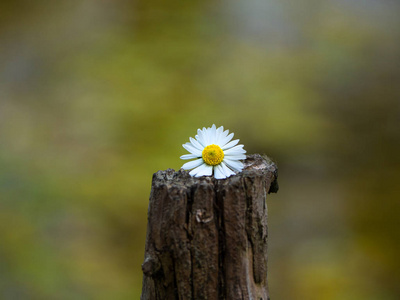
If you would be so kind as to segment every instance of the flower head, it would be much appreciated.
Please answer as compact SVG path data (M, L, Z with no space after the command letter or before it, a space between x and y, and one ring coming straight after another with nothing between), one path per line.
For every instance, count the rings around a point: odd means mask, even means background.
M224 130L223 126L217 128L214 124L212 127L200 129L197 130L197 134L194 139L190 137L190 142L182 145L190 154L186 154L179 157L182 159L196 159L186 163L181 167L186 170L190 170L189 175L197 177L206 176L210 176L213 174L216 179L221 179L226 178L238 172L242 171L243 167L243 163L240 161L246 158L246 152L243 148L243 145L238 145L239 139L231 141L234 135L233 133L229 134L229 130Z

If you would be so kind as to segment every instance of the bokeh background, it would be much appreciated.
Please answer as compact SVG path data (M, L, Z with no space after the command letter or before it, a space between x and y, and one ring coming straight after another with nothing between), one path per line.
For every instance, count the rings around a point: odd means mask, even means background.
M169 168L179 169L183 163L178 157L186 152L181 146L203 126L222 125L234 132L249 153L265 153L279 165L280 192L268 196L269 218L269 284L272 299L337 299L390 300L400 298L399 225L400 201L400 2L393 0L363 0L139 1L16 0L0 2L0 299L136 299L140 298L148 200L153 172Z

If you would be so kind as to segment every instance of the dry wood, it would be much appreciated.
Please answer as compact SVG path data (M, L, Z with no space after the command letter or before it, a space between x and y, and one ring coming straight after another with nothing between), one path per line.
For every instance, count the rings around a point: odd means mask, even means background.
M148 212L148 222L144 262L142 266L143 278L142 300L187 299L244 299L265 300L269 299L267 277L267 245L268 235L266 194L278 190L276 165L266 157L257 154L246 157L244 171L221 181L210 177L193 178L185 171L181 170L177 172L171 169L154 173Z

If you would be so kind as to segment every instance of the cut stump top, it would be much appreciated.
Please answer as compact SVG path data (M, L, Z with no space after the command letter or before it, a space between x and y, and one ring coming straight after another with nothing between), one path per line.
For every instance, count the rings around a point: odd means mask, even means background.
M176 186L182 185L183 186L189 186L204 183L214 183L215 186L217 182L224 182L224 185L229 183L229 181L234 181L241 177L266 176L271 183L268 193L276 193L279 189L277 178L278 178L278 170L276 165L268 156L257 154L248 155L244 162L244 168L242 172L224 179L216 179L212 176L194 177L190 176L188 171L181 169L178 172L173 169L168 169L164 171L159 171L153 174L153 185L158 183L165 184L172 184Z

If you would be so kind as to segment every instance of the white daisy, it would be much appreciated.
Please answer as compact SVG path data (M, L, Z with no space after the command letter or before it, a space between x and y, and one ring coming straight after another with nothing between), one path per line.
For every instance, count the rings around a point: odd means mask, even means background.
M239 139L231 141L234 135L233 133L229 134L229 130L224 131L223 125L217 129L215 125L211 127L197 130L197 134L194 139L190 137L190 142L182 145L190 154L183 155L179 158L186 160L195 158L197 159L186 163L181 167L186 170L191 170L189 174L196 177L207 176L211 176L213 172L216 179L223 179L242 171L243 167L243 163L240 161L246 158L246 152L243 148L243 145L238 145Z

